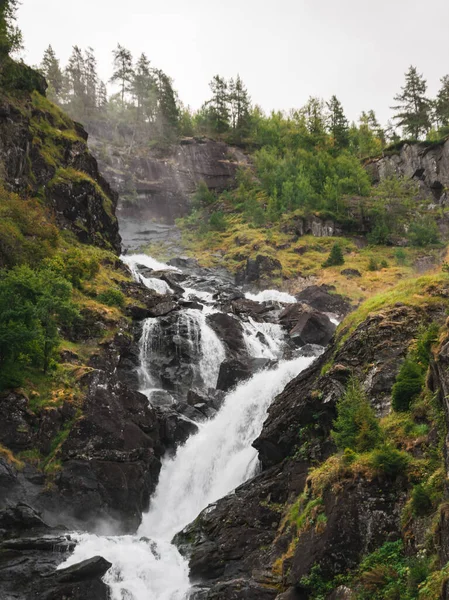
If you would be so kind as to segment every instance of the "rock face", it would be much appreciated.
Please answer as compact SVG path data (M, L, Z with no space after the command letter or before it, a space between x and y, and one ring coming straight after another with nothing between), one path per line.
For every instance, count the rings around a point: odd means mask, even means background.
M0 161L2 177L13 191L37 195L42 192L60 228L72 230L82 242L94 244L120 252L120 239L115 211L118 196L99 173L97 162L87 149L87 134L81 125L74 122L60 112L36 92L29 99L25 99L20 108L10 101L0 99Z
M195 191L199 182L204 180L210 189L219 192L234 187L237 169L242 165L247 164L247 158L240 150L224 143L206 138L185 138L178 144L166 149L148 149L134 153L121 151L93 137L91 146L101 158L99 162L102 174L114 185L124 200L120 207L120 219L125 221L148 222L152 220L173 223L175 219L186 215L189 211L191 194ZM133 202L126 202L128 197Z
M449 138L444 141L430 146L423 143L405 143L397 153L368 162L365 166L375 182L396 175L412 178L418 181L423 192L428 196L441 204L445 205L449 199L447 191L449 184Z

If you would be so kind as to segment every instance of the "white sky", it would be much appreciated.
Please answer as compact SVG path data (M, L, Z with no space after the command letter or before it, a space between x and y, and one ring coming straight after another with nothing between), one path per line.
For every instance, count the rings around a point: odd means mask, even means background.
M22 0L17 22L23 31L26 49L22 57L30 64L38 64L45 49L50 42L64 65L74 44L95 49L101 76L107 80L111 72L111 52L118 42L131 50L136 58L143 50L154 64L173 78L182 101L196 110L209 95L208 83L216 72L228 78L239 72L255 102L265 110L299 108L313 95L327 99L334 93L340 99L349 119L356 119L362 110L374 109L383 124L391 115L392 99L403 84L404 74L410 64L416 65L428 80L430 94L436 94L441 76L449 73L449 0L426 2L415 0L379 0L370 3L359 0L122 0Z

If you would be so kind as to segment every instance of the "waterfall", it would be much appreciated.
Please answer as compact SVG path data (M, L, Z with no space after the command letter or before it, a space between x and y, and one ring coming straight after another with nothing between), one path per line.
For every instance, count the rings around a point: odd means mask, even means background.
M221 408L214 418L198 425L198 429L174 455L163 459L159 481L148 512L143 517L141 525L136 535L118 536L100 536L88 534L71 534L78 542L72 555L59 568L66 567L99 554L113 564L103 579L110 587L112 600L187 600L190 588L188 563L171 543L173 536L187 525L206 507L233 490L255 474L258 466L257 453L251 444L261 432L269 405L291 379L311 364L314 358L301 357L288 361L280 361L274 369L260 372L228 394ZM192 365L194 382L204 389L216 386L220 364L225 358L225 351L222 343L207 322L206 315L216 311L210 306L204 306L203 311L191 309L179 311L173 320L163 321L158 317L144 320L140 344L140 372L141 389L151 399L151 392L162 388L160 377L161 364L157 359L162 357L168 347L172 352L185 354ZM280 326L268 323L257 323L250 318L243 326L245 342L250 356L280 359L285 337ZM140 278L136 265L141 264L158 269L168 267L144 255L122 258L130 267L135 278ZM188 289L186 295L200 295L194 290Z

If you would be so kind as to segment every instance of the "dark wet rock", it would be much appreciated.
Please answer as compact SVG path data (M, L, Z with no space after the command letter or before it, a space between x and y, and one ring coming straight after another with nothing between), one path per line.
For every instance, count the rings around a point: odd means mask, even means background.
M85 527L93 526L98 519L117 519L122 522L124 530L134 529L140 522L141 514L148 507L149 496L154 490L160 468L160 457L163 451L159 435L159 423L156 413L149 405L146 396L130 389L103 371L95 371L85 377L86 392L83 417L76 421L61 449L62 471L56 478L59 499L76 521L82 521Z
M164 316L168 314L178 308L178 304L175 302L170 300L170 301L163 302L155 306L154 308L149 310L149 317L157 317Z
M282 273L282 266L279 260L268 256L258 254L255 259L247 259L247 261L244 269L237 273L236 278L236 284L240 285L253 283L273 278L274 277L279 277Z
M200 302L193 300L185 300L183 299L178 301L178 303L181 307L189 309L199 310L203 311L204 307Z
M219 338L225 345L229 358L236 357L247 354L243 333L242 325L238 319L230 315L219 312L207 316L207 321L210 326L215 332Z
M229 303L224 306L223 310L226 312L231 312L240 317L246 318L250 317L257 322L270 321L275 321L275 314L272 314L279 308L272 303L266 302L262 303L243 297L232 299Z
M199 269L199 264L197 260L193 258L185 257L178 257L169 260L167 264L170 266L175 267L184 271L191 270L195 270Z
M56 574L58 581L63 582L74 582L87 580L97 578L102 578L112 565L112 564L102 557L100 556L95 556L95 557L88 559L65 568L58 570Z
M355 598L355 596L352 590L346 586L342 585L335 590L330 594L327 596L326 600L350 600L354 598Z
M35 415L29 408L29 401L23 394L12 392L0 395L0 412L2 416L2 423L0 429L0 443L15 452L28 449L32 446L35 438L35 431L38 421Z
M248 358L244 360L230 359L226 360L221 364L217 384L217 389L227 392L235 387L239 383L249 379L257 372L263 369L275 366L276 361L264 358Z
M160 437L164 447L170 450L176 449L178 445L182 445L189 437L198 431L198 427L188 418L173 408L167 407L161 407L156 409L160 418ZM203 420L203 415L195 413L195 416L199 416L198 421ZM193 409L193 407L188 407Z
M302 302L321 312L328 313L333 313L342 316L347 314L351 309L349 302L341 296L332 292L332 289L327 286L318 286L314 285L306 288L296 295L296 299L300 302Z
M300 346L307 344L313 344L325 346L329 343L336 329L336 325L330 321L329 317L316 311L301 314L295 326L290 330L289 334L296 344Z
M19 503L13 506L10 506L0 511L0 530L3 530L7 532L8 537L13 537L21 534L25 531L31 530L45 532L49 530L50 526L43 520L38 512L26 504L22 503Z
M362 276L359 270L352 268L347 268L340 271L342 272L340 273L348 278L359 278Z

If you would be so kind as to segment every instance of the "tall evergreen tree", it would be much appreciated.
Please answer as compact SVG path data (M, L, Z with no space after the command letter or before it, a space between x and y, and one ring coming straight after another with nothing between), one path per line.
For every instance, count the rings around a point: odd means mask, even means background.
M107 106L108 101L108 97L107 90L105 83L101 80L100 80L98 85L97 104L98 108L103 109Z
M86 88L86 99L87 109L90 111L94 110L97 106L97 99L99 78L97 71L97 62L93 50L90 46L85 53L84 65L85 69L84 77Z
M250 98L247 90L242 80L238 74L236 80L230 79L228 86L229 92L228 97L230 105L231 121L233 130L239 133L241 137L247 129L249 125L250 109Z
M449 75L445 75L441 80L442 85L437 95L435 103L435 114L438 124L445 127L449 125Z
M0 61L6 57L11 53L21 48L22 44L22 34L15 24L16 17L16 13L19 2L18 0L1 0L0 5Z
M430 114L431 108L431 104L429 100L426 96L427 84L422 75L418 73L416 67L411 66L405 75L405 85L401 89L401 93L397 94L394 99L398 104L391 108L398 113L393 117L402 128L405 135L413 138L418 139L430 129L431 123Z
M121 89L121 103L123 109L125 102L125 93L130 91L132 82L134 77L134 73L132 61L132 55L130 51L118 44L116 49L113 52L113 57L114 71L110 81L119 84Z
M177 132L180 114L175 91L172 86L172 80L161 70L156 70L155 73L157 77L158 103L158 116L161 121L163 131L169 135Z
M67 79L66 84L68 87L68 96L67 101L71 108L72 117L73 116L78 119L82 119L84 115L86 104L86 91L85 68L85 62L83 54L80 48L75 45L70 56L66 70Z
M312 138L313 143L319 143L325 138L325 126L324 105L322 100L316 97L310 97L305 106L300 110L305 120L305 125L308 132Z
M228 105L229 98L228 95L228 86L226 80L218 75L215 75L209 85L212 92L212 98L207 102L209 119L211 125L214 131L221 134L229 130L229 121L230 115Z
M60 101L63 87L63 76L59 61L51 45L50 44L46 50L45 50L41 64L40 69L45 77L48 85L47 96L54 102Z
M327 121L328 123L328 128L330 133L334 139L337 148L346 148L349 144L349 124L344 114L343 108L341 103L335 95L333 95L327 105L328 110L329 112Z
M132 85L132 91L137 103L137 110L138 120L148 122L154 121L157 108L157 99L158 91L155 79L150 66L150 62L143 52L136 63Z

